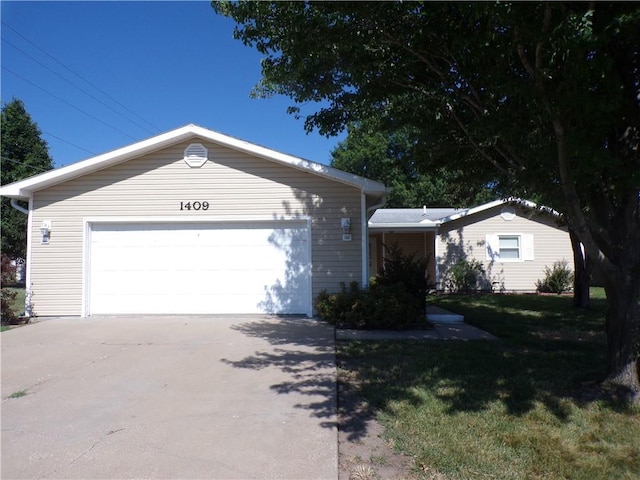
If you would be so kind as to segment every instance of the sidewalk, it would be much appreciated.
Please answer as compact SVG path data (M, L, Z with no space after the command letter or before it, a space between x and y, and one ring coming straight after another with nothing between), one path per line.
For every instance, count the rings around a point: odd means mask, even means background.
M406 330L402 331L390 330L366 330L344 329L336 329L335 334L336 340L462 340L466 341L473 340L496 340L497 338L489 333L476 327L467 324L462 321L451 322L452 318L462 318L461 316L452 313L438 307L438 312L429 311L428 315L434 328L427 330ZM432 313L437 313L436 317L440 315L448 321L441 323L433 319Z

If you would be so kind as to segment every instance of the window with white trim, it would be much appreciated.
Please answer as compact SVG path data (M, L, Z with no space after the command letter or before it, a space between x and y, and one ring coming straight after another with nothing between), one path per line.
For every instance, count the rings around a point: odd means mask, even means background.
M532 234L510 233L499 233L486 236L486 260L506 262L529 261L534 260L534 246Z
M516 260L521 258L521 252L520 247L521 241L521 237L517 235L498 235L498 254L500 259L503 260L509 259L512 260Z

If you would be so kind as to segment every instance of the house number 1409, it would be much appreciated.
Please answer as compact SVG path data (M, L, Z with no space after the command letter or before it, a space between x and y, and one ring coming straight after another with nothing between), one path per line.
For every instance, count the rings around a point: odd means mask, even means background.
M208 210L209 206L209 202L205 201L202 202L198 201L193 201L195 202L180 202L180 210Z

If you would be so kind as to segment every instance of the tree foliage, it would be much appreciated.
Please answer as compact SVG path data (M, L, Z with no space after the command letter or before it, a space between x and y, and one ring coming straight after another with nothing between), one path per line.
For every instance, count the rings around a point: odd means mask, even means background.
M49 155L47 143L41 137L42 133L27 111L22 100L14 99L2 106L0 121L1 137L1 184L3 185L26 178L53 168L52 160ZM9 199L3 197L1 205L1 221L2 231L1 248L3 253L15 258L26 258L26 238L27 216L11 207Z
M468 207L478 205L495 199L489 188L480 184L461 187L460 178L463 174L452 167L440 167L424 170L415 150L414 133L407 129L393 132L385 131L377 122L368 121L348 126L348 136L332 152L331 166L381 182L391 188L385 206L389 208L417 208L425 205L431 207Z
M321 101L317 111L304 119L306 128L333 135L351 123L378 117L396 128L412 127L421 133L416 139L424 165L453 165L468 178L495 179L496 191L527 198L538 197L547 205L565 213L569 225L603 275L609 308L606 325L608 348L607 378L640 400L640 387L632 338L640 323L640 7L637 3L561 2L228 2L213 4L215 10L231 17L238 23L235 36L263 53L263 79L256 88L256 95L282 94L293 98L292 114L301 114L298 105Z

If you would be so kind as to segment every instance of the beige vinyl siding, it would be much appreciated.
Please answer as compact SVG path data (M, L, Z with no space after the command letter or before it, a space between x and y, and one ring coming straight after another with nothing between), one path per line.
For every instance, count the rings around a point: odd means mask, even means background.
M82 311L83 273L83 219L103 217L172 217L196 220L240 220L249 218L282 219L312 217L312 294L314 299L321 289L337 290L340 282L361 281L361 193L359 189L217 145L194 139L37 192L34 196L32 229L31 272L34 312L39 315L80 315ZM201 142L208 148L209 161L200 168L190 168L183 160L184 149L191 143ZM52 222L51 243L41 246L39 228L44 219ZM208 211L180 210L180 202L209 201ZM351 217L352 242L343 242L340 223L341 217Z
M397 244L402 250L405 255L415 255L416 259L426 258L428 261L427 271L428 277L428 281L430 285L435 283L434 241L434 233L430 232L421 232L393 233L392 232L382 234L383 239L379 248L384 249L384 245L389 245Z
M448 223L440 227L437 248L438 263L440 275L446 270L446 266L459 257L461 244L468 256L482 262L492 281L497 283L493 286L497 290L502 288L507 291L534 291L536 280L544 278L544 266L551 267L556 260L566 259L573 269L573 256L568 232L557 227L555 222L552 218L537 216L529 217L530 213L516 209L516 217L508 222L500 216L501 206ZM533 235L534 261L489 261L486 256L486 235L507 234Z

